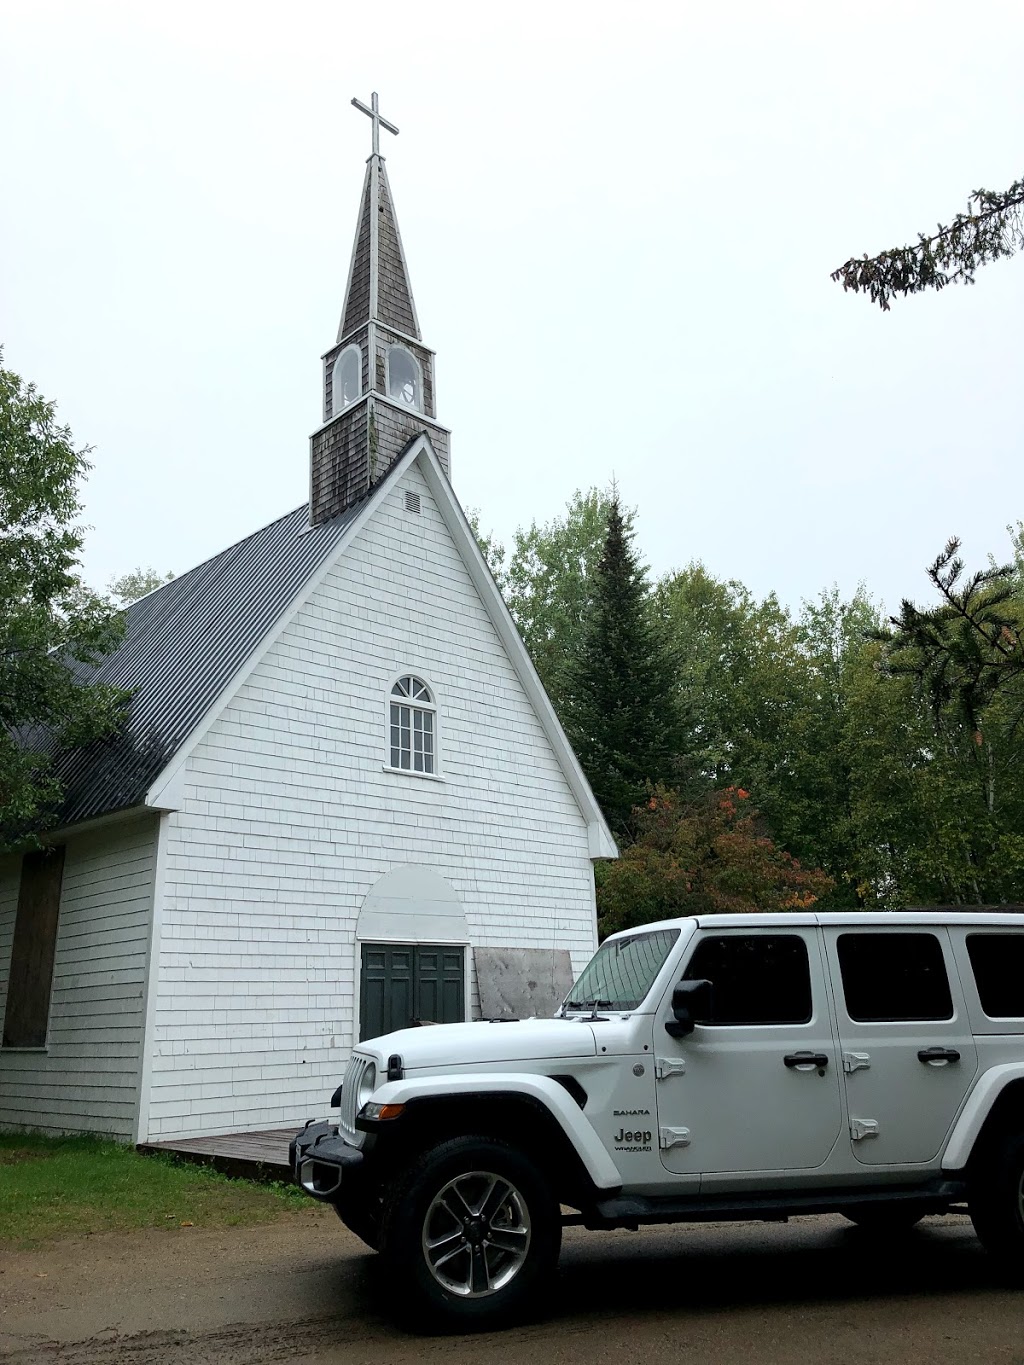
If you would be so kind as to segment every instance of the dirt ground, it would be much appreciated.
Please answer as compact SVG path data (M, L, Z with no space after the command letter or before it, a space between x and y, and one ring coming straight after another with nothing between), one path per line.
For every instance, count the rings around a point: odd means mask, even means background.
M222 1365L286 1361L301 1365L404 1365L444 1358L472 1365L543 1365L676 1365L680 1362L870 1365L874 1362L991 1362L1024 1365L1024 1292L1003 1288L965 1219L934 1219L903 1239L876 1241L837 1218L795 1220L786 1225L738 1224L593 1234L567 1230L553 1312L540 1322L511 1332L458 1338L416 1338L389 1325L386 1299L401 1288L383 1283L378 1261L327 1212L312 1209L256 1228L212 1230L180 1228L66 1241L42 1250L0 1256L0 1359L13 1365Z

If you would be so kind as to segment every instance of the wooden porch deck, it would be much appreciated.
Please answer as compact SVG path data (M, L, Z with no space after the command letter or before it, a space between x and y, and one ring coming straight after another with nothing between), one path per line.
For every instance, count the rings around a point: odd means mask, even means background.
M203 1137L139 1144L139 1151L169 1153L180 1159L210 1165L226 1174L252 1179L277 1180L288 1178L291 1174L288 1164L288 1147L299 1128L286 1128L213 1135Z

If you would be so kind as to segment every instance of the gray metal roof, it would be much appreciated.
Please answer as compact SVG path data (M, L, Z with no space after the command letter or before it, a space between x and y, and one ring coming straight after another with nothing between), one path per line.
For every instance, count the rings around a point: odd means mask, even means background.
M310 529L306 504L128 606L125 639L98 667L73 666L83 678L132 690L125 721L117 734L57 757L56 768L65 788L58 824L68 825L142 804L151 784L202 719L214 701L320 565L328 558L365 504L365 500L329 523Z

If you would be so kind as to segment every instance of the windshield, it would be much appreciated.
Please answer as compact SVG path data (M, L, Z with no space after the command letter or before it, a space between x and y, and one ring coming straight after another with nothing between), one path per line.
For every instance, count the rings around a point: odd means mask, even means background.
M583 972L563 1004L563 1010L595 1009L635 1010L646 997L679 934L679 929L663 929L645 932L609 941L603 944Z

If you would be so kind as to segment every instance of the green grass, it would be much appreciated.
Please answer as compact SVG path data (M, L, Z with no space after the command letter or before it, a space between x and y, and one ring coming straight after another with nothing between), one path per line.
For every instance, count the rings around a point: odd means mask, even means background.
M180 1163L161 1155L141 1155L128 1146L95 1137L53 1137L0 1133L0 1250L22 1249L57 1239L94 1233L157 1227L174 1230L188 1224L197 1227L249 1225L272 1220L287 1211L309 1206L309 1202L294 1186L261 1184L225 1177L208 1168Z

